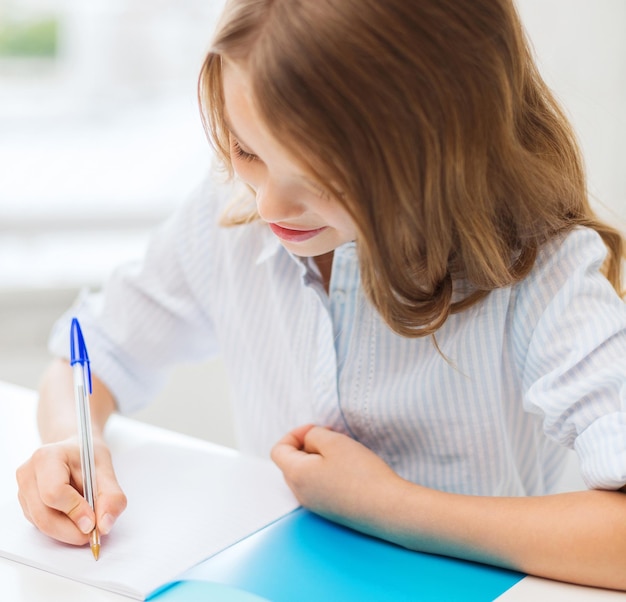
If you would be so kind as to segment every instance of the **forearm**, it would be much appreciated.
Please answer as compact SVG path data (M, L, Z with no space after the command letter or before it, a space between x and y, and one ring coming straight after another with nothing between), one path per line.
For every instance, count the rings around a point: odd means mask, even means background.
M43 378L40 388L40 395L37 416L39 431L43 443L48 443L63 440L76 434L77 427L72 368L66 360L57 359L50 365ZM91 396L90 409L94 436L98 437L102 435L106 421L116 408L115 400L106 386L96 377L92 375L92 382L93 392Z
M463 495L443 492L417 485L400 477L385 462L364 446L346 436L321 427L304 425L290 432L273 447L272 456L300 503L321 515L340 523L411 549L492 564L547 578L600 587L626 590L626 494L622 492L588 491L546 496L505 498Z
M588 491L538 497L505 498L456 495L435 491L404 482L398 485L397 495L386 498L389 506L382 519L374 519L369 523L385 538L412 549L460 557L519 570L529 574L581 584L626 590L626 495L620 492Z

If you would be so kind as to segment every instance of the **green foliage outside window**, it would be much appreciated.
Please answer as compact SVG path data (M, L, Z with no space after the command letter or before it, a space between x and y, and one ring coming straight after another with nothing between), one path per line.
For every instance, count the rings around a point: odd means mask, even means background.
M35 57L54 58L57 52L58 32L58 23L53 17L34 21L16 21L0 24L0 56L9 57Z

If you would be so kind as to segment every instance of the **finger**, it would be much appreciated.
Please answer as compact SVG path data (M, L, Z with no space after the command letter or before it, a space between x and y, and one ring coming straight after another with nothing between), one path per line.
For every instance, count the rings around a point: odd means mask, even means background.
M96 503L97 519L97 525L101 534L105 535L109 533L119 516L125 509L127 505L127 499L120 486L111 465L106 468L101 468L97 476L98 492Z
M75 511L85 501L82 494L78 489L82 489L82 476L79 464L76 464L65 450L60 453L49 451L45 447L36 451L32 458L35 467L34 476L36 486L44 503L48 506L65 514Z
M56 510L50 508L42 504L30 503L28 513L32 523L43 533L59 541L74 545L83 545L89 541L89 535L82 532L72 520L66 515Z
M77 447L74 443L45 446L36 451L31 459L18 468L16 475L18 483L18 497L25 517L45 534L67 543L78 544L86 543L88 534L92 532L96 523L95 513L82 495L82 475ZM120 488L114 473L109 452L105 445L99 444L96 450L96 508L98 512L98 525L103 534L108 533L119 515L126 507L126 497Z
M314 428L314 425L308 424L299 427L291 431L275 444L271 451L271 459L283 470L286 464L296 457L306 455L306 452L303 451L305 437L307 432Z
M22 509L23 514L28 521L34 524L33 520L28 507L28 500L24 496L21 490L18 490L18 500Z
M328 448L328 446L345 436L341 434L324 427L316 426L306 431L304 435L302 449L307 453L323 455L323 451Z
M54 535L54 528L50 523L60 525L57 514L66 515L84 534L92 530L95 523L95 516L89 505L75 488L74 483L81 485L80 471L72 468L71 453L74 449L55 446L44 446L35 452L30 460L19 468L16 474L22 493L22 504L33 523L46 533ZM63 531L67 540L68 525L64 525Z
M49 467L49 471L44 477L36 479L39 492L39 496L43 505L50 510L52 515L57 514L65 515L84 535L91 532L95 525L95 515L91 507L82 495L70 482L78 481L78 476L74 479L66 467L54 465ZM37 509L38 516L44 516L43 509ZM65 480L61 480L64 476Z
M291 442L287 440L286 442L284 437L281 441L274 445L270 453L271 458L278 467L284 472L287 465L291 463L294 456L305 455L305 452L302 451Z
M26 480L22 479L18 493L18 498L25 517L42 532L47 535L63 542L76 545L82 545L88 541L88 536L81 532L68 516L57 510L49 507L42 500L34 479Z
M306 424L300 426L286 434L276 445L286 445L294 447L296 449L302 449L306 435L312 428L315 428L315 425L311 424Z

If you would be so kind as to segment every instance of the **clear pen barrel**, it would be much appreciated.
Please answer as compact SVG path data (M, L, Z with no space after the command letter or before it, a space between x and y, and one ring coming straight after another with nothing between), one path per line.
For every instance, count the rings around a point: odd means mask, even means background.
M81 465L83 485L83 495L93 509L95 509L95 465L91 425L90 407L89 398L84 367L79 363L75 363L73 367L74 386L76 394L76 398L78 423L78 431L81 459Z

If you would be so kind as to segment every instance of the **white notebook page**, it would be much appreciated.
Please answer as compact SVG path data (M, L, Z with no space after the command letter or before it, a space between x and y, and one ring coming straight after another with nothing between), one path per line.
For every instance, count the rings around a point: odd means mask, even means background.
M23 516L17 500L6 502L0 508L0 556L137 599L143 599L158 588L172 581L185 570L281 517L297 507L297 502L284 483L281 473L270 461L216 451L210 447L150 442L114 452L114 463L119 481L128 498L128 507L118 520L111 534L102 538L100 560L95 561L88 546L76 547L59 543L40 533Z

